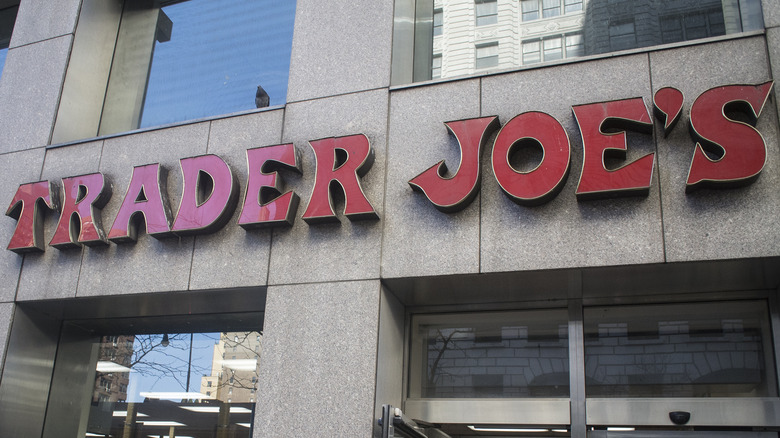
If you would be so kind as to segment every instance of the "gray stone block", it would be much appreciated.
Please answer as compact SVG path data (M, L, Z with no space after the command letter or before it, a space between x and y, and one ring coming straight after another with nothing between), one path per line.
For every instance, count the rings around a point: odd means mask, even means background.
M383 184L385 172L387 104L388 94L386 90L378 90L292 104L287 105L284 124L284 143L293 143L301 153L303 176L294 175L289 172L283 176L287 188L295 190L301 199L293 228L276 228L273 232L269 284L279 284L378 278L383 220ZM337 136L365 134L373 150L375 159L371 168L361 180L363 191L381 220L350 221L343 214L343 205L336 205L335 210L340 223L324 224L309 224L301 219L310 201L315 178L314 152L307 141Z
M139 233L138 241L134 243L116 244L112 243L106 247L86 248L77 291L77 296L89 296L184 290L188 289L191 266L194 237L173 237L159 240L144 233ZM206 154L209 123L200 123L106 139L101 160L100 170L112 180L114 194L105 208L103 215L107 231L111 227L126 193L134 166L159 163L168 170L167 187L172 222L178 209L182 188L182 180L179 159Z
M257 408L255 418L255 435L266 437L302 437L307 436L340 437L370 436L374 419L374 400L380 293L380 281L351 282L269 287L264 325L263 352L260 361Z
M0 375L2 375L3 366L5 361L4 360L5 347L7 344L13 315L14 305L11 303L0 303Z
M296 14L287 100L291 102L372 89L388 86L390 82L393 17L393 2L374 0L361 2L358 9L353 2L339 1L298 0L296 7Z
M449 214L437 210L424 194L413 191L407 182L442 160L446 160L448 168L453 171L459 167L460 153L457 141L451 136L444 122L479 117L479 80L469 80L395 91L391 95L386 202L382 262L382 277L396 277L438 275L479 272L479 213L480 195L470 205L460 212Z
M583 145L580 132L572 112L572 105L642 97L650 112L652 100L646 55L632 55L584 62L485 78L482 87L482 115L499 115L503 125L516 115L529 111L540 111L553 115L563 126L569 135L571 151L570 174L560 193L548 203L532 207L517 205L503 193L492 171L490 150L484 160L481 212L481 272L490 272L663 262L663 249L659 187L656 166L648 196L585 201L578 201L575 194L582 169ZM628 132L626 164L656 150L650 135ZM543 84L573 84L569 86L547 86Z
M764 24L766 28L776 27L780 26L780 5L774 0L762 0L762 6L764 18Z
M267 281L271 239L271 230L245 230L237 224L247 186L247 166L246 149L277 144L281 142L283 110L277 110L212 121L209 138L208 153L220 156L232 169L239 182L239 194L237 208L230 220L224 228L213 234L196 236L190 283L190 289L201 289L265 285Z
M780 27L777 28L767 29L766 34L767 45L771 71L771 76L774 78L780 77ZM780 110L780 87L775 86L774 93L775 98L773 103L778 110Z
M11 41L10 47L17 47L74 33L81 2L80 0L25 0L20 3Z
M0 132L4 133L0 138L0 153L33 148L48 144L55 119L57 107L67 62L72 36L65 36L9 50L0 81L0 101L4 103L0 108Z
M687 132L688 114L692 103L702 92L717 86L733 84L757 84L771 79L764 37L732 40L708 46L706 51L693 47L657 52L650 55L654 89L674 85L685 94L684 118L666 139L658 134L659 164L663 196L666 261L710 260L770 256L777 256L780 245L780 230L776 225L777 213L780 209L780 152L778 143L777 110L774 105L766 104L756 127L765 139L767 147L767 163L759 178L749 186L732 189L703 189L689 194L685 193L686 182L695 144Z
M83 252L79 248L60 250L47 245L53 236L61 213L57 212L46 216L45 226L46 248L43 253L27 254L23 267L17 297L18 301L75 297ZM81 175L98 172L103 141L87 143L47 150L41 179L56 183L60 191L62 186L61 178ZM102 214L104 227L110 227L111 221Z
M4 214L7 210L20 184L39 181L45 153L43 148L29 150L2 155L0 159L0 208ZM23 256L5 249L9 243L17 225L17 221L4 215L0 221L0 236L2 236L0 255L0 302L14 301L16 295Z

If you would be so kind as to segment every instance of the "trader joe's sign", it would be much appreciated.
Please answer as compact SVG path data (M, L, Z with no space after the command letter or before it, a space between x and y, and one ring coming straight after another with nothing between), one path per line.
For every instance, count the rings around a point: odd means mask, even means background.
M120 209L106 233L101 223L101 211L111 196L111 186L102 172L65 178L61 182L43 181L21 184L6 213L19 221L7 249L20 253L44 250L42 215L47 208L61 213L49 245L59 249L136 241L140 226L155 238L213 232L225 226L237 207L239 188L231 168L216 154L180 159L183 184L181 201L175 217L171 215L166 195L164 168L157 163L135 166ZM562 188L570 171L571 149L568 133L558 120L546 113L533 111L519 114L501 126L496 115L444 123L462 148L459 169L449 177L443 160L409 181L412 188L423 193L437 208L447 213L462 210L477 195L480 185L482 152L497 130L491 152L492 172L505 194L521 205L540 205L552 199ZM689 130L696 143L687 179L686 192L705 187L730 187L748 184L757 178L765 165L767 152L763 137L754 127L774 84L770 81L759 85L728 85L707 90L695 99L690 109ZM576 191L577 200L648 194L655 160L653 152L611 171L604 164L605 155L626 156L626 131L652 133L653 122L642 97L572 106L582 139L583 162ZM309 141L316 160L315 183L302 219L310 224L339 220L333 207L331 188L340 187L344 196L344 215L351 220L380 218L361 188L361 179L373 164L373 153L366 135L360 134ZM247 181L237 225L247 228L293 225L300 198L294 191L283 192L279 168L301 173L299 152L292 143L247 149ZM653 99L654 113L667 135L681 116L684 98L679 90L669 87L657 91ZM538 167L526 172L515 169L509 162L514 148L530 142L541 147L544 155ZM740 121L731 117L738 112Z

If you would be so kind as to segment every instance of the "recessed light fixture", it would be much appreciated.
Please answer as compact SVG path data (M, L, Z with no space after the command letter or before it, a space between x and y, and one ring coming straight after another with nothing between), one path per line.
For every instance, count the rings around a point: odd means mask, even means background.
M180 406L181 408L192 412L203 413L220 413L220 406ZM242 413L251 413L251 410L244 407L238 406L231 406L229 411L231 414Z
M489 427L475 426L469 425L468 428L474 431L482 432L515 433L541 433L548 432L551 430L544 428L531 428L501 427L497 427L493 426Z
M149 438L170 438L169 436L165 435L148 435ZM176 435L175 438L194 438L190 436L184 436Z
M169 427L173 426L175 427L186 426L186 424L174 421L159 421L155 420L153 421L137 421L145 426L152 427L158 426L156 427Z
M607 430L610 431L634 431L637 430L633 427L607 427Z
M118 373L129 372L133 372L132 369L110 361L97 361L96 371L106 373L116 372Z
M140 392L141 397L157 399L170 400L193 399L199 399L214 398L198 392Z
M253 359L234 359L222 360L222 366L228 368L238 371L254 371L257 367L257 358Z
M113 411L112 417L126 417L127 415L127 411ZM136 417L148 417L148 415L142 413L138 413L137 412Z
M235 423L239 426L240 426L248 428L251 426L250 423Z

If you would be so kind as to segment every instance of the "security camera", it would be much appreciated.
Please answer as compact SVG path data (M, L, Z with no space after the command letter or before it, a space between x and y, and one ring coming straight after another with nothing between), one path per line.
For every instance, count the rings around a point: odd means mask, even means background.
M670 420L677 425L683 425L687 423L690 419L691 414L689 412L679 411L674 411L669 413Z

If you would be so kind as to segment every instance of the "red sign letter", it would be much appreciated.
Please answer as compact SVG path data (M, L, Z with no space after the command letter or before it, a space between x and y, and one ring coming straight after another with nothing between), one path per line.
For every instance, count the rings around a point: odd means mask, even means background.
M184 187L179 209L172 229L176 234L185 235L214 232L223 227L230 218L237 202L237 183L228 165L219 157L215 155L204 155L180 160Z
M573 106L573 111L581 132L583 141L583 165L579 183L576 193L578 200L610 196L645 195L649 193L653 169L654 153L648 154L615 170L607 170L604 163L605 154L612 154L625 160L626 142L625 128L646 133L652 133L652 121L641 97L624 100Z
M440 210L444 212L456 212L465 208L477 195L481 180L481 160L482 150L489 137L500 125L497 116L488 117L448 122L444 123L458 141L461 151L461 157L460 166L452 177L446 178L447 166L443 160L408 182L414 191L422 191L433 204Z
M62 179L63 187L63 198L62 212L55 232L49 244L58 249L75 248L82 244L92 246L109 244L101 225L100 211L111 197L111 185L107 184L103 173L95 173L86 175Z
M316 165L316 174L314 186L309 204L302 218L308 223L329 222L338 221L334 212L330 189L332 183L337 183L343 190L345 197L345 209L344 213L350 220L369 219L378 219L378 216L363 192L360 183L359 177L365 175L373 163L373 154L366 136L362 134L349 136L323 139L309 142L315 153Z
M276 171L271 170L271 166L278 166L302 174L297 151L292 143L280 145L251 149L246 151L248 167L248 180L246 193L238 224L246 229L268 226L285 225L289 226L293 224L299 201L299 196L291 190L282 194L282 185Z
M564 185L570 166L570 145L568 136L562 125L550 115L539 112L527 112L517 116L504 125L497 136L494 145L492 156L492 165L495 176L504 192L514 201L522 205L539 205L552 199ZM526 172L517 171L511 165L509 160L514 148L527 142L540 145L544 151L541 163L533 170Z
M714 88L704 92L696 99L691 108L690 120L691 134L697 142L688 177L686 191L689 192L700 187L726 187L746 185L754 181L758 176L766 163L766 145L760 133L753 127L761 113L773 85L773 81L758 85L733 85ZM747 123L730 118L728 114L737 112L747 115ZM706 155L705 150L720 158L712 159Z
M47 181L21 184L5 214L17 220L17 225L7 249L20 254L28 252L44 251L43 234L43 206L55 211L58 207L55 187Z
M126 195L109 233L109 240L119 243L133 242L137 240L138 226L145 221L147 233L156 238L166 237L170 235L170 224L164 187L165 180L164 171L159 164L150 164L148 165L134 167Z

